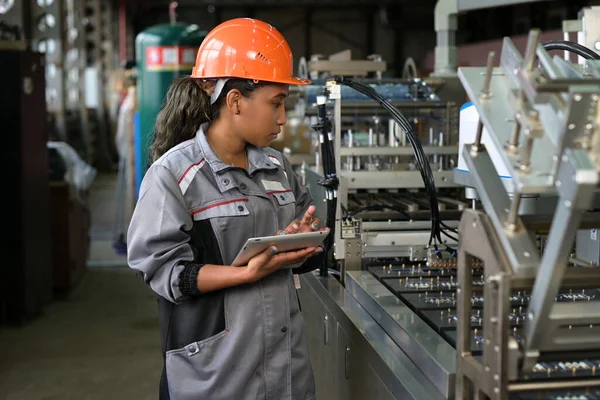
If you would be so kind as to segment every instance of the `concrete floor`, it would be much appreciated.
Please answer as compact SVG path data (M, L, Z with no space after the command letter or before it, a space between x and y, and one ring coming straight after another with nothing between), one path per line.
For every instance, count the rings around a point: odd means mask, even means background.
M104 174L97 177L94 184L89 201L92 221L90 232L92 240L89 258L88 265L92 267L110 267L112 266L121 267L127 264L125 255L117 254L112 246L115 236L115 209L116 183L117 175L113 174L108 175Z
M92 188L90 203L92 214L90 265L82 281L66 299L55 301L44 310L43 314L20 328L0 328L0 400L101 400L112 399L135 400L156 399L162 362L155 297L140 279L126 265L124 256L116 254L111 246L114 215L114 191L116 175L98 176Z

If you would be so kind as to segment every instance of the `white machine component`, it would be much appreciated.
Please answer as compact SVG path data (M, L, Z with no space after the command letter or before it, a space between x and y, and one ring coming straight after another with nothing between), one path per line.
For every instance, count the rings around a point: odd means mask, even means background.
M463 104L460 110L459 135L459 158L457 171L463 173L469 173L469 168L464 158L463 149L466 143L474 143L477 133L477 128L479 120L479 115L476 109L471 102ZM483 127L481 142L489 153L498 174L508 188L512 189L512 172L502 161L501 150L497 148L491 138L487 129Z
M581 10L579 14L579 19L575 20L569 20L563 21L564 40L572 40L571 34L574 34L578 43L596 51L600 50L600 27L597 22L600 17L600 7L596 6L591 7L586 7ZM573 55L565 50L564 57L567 60L571 60ZM578 62L583 65L586 60L582 57L578 57Z

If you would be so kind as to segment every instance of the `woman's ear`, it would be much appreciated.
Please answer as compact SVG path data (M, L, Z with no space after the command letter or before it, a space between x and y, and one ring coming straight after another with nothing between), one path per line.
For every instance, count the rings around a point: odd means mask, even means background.
M231 112L235 114L239 114L240 112L240 104L243 96L242 96L241 92L237 89L232 89L227 93L226 102L227 107L231 110Z

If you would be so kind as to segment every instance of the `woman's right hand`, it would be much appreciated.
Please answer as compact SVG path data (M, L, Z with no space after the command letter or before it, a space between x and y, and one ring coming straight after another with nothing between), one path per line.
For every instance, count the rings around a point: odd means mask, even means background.
M277 253L277 249L276 246L271 246L265 251L257 255L250 260L247 265L248 281L254 282L278 270L283 266L303 262L309 257L323 251L322 247L308 247L300 250Z

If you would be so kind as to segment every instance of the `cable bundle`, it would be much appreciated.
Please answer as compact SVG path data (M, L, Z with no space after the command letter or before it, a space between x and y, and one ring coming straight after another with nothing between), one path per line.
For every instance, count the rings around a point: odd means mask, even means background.
M326 253L330 250L334 242L335 234L335 224L337 201L337 191L339 184L335 163L335 157L332 137L331 132L332 125L330 120L327 115L326 102L326 95L317 96L318 118L318 123L312 127L320 133L320 140L324 178L317 183L326 189L326 201L327 207L326 226L330 228L330 232L324 243ZM325 257L323 264L320 269L321 276L327 276L328 270L328 257Z
M553 41L550 41L543 44L543 48L547 51L556 50L561 50L568 51L589 60L599 60L600 56L595 51L588 48L578 43L569 41L561 40L557 40Z
M417 136L414 129L410 123L394 106L372 87L347 78L339 77L335 82L348 86L372 99L380 104L403 129L406 133L406 137L411 145L416 161L417 166L423 180L424 186L429 198L431 213L431 232L429 242L429 246L433 245L439 255L438 242L441 246L443 243L442 234L453 240L458 241L458 237L451 235L457 233L456 229L451 228L442 221L439 215L439 208L436 189L432 171L420 141ZM456 250L444 244L446 249L452 256L456 256ZM398 137L395 137L395 141L399 141Z

